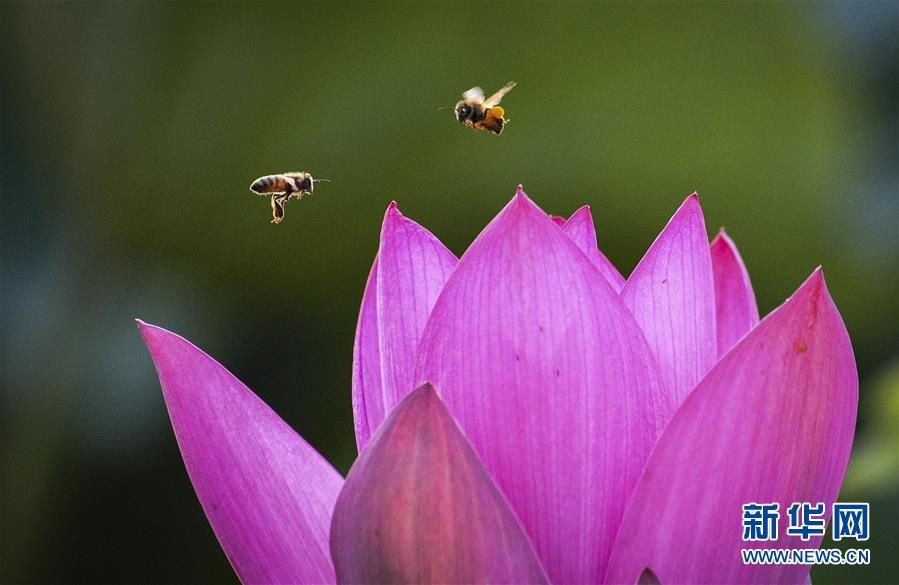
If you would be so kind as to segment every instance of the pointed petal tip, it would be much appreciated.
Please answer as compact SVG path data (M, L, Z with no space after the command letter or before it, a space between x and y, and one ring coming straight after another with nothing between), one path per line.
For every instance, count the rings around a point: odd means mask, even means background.
M154 324L148 323L139 319L135 319L139 331L146 340L150 336L154 336L165 335L180 339L184 339L179 335L174 333L164 328ZM190 343L185 338L185 342Z
M590 205L583 205L572 213L566 221L565 225L585 224L589 224L590 230L594 235L592 245L595 246L595 231L591 210Z
M826 282L824 276L823 269L820 265L813 270L813 271L790 298L798 296L802 293L808 294L813 297L817 297L823 289L826 293L827 289Z
M634 585L662 585L661 581L656 574L651 568L647 566L644 569L638 577Z
M397 222L410 221L401 211L396 200L392 200L385 211L382 229L386 225Z
M409 402L427 401L428 402L435 400L440 401L435 389L432 383L425 381L408 395L408 396L405 400Z
M146 344L149 344L152 338L166 334L175 336L176 335L156 325L145 322L139 319L135 319L139 333L140 333Z
M589 204L585 204L572 213L568 220L569 222L573 219L578 218L584 215L590 216L592 221L591 209Z
M515 195L513 197L513 203L521 204L522 205L527 204L533 208L540 209L537 205L524 190L523 185L519 184L516 189ZM548 217L551 215L546 213L541 210L541 212Z
M517 214L521 213L538 215L543 220L553 223L551 215L542 210L524 191L520 184L512 199L500 214L501 217L507 213Z
M704 217L698 195L694 192L683 201L671 217L668 223L669 226L679 220L690 217L697 218L704 223Z
M135 319L138 331L146 346L150 349L151 336L152 338L155 333L162 329L157 326L147 323L140 319ZM151 351L151 358L152 356L152 349Z
M736 246L734 242L727 233L724 227L720 227L718 232L710 244L710 248L715 249L716 247L723 246L730 250L732 254L736 252Z
M794 302L801 302L807 305L809 314L810 326L822 309L820 301L823 295L829 302L824 305L830 304L833 310L837 309L830 296L821 266L818 266L790 297L784 305Z
M404 225L409 225L414 226L419 229L425 229L416 222L403 214L399 207L397 202L394 199L387 207L382 224L381 238L383 239L384 235L391 228Z
M527 194L524 190L522 185L519 184L513 197L512 203L518 205L523 205L530 202L530 199Z
M141 336L154 364L159 365L161 360L170 359L168 355L168 351L177 347L186 348L193 352L197 352L210 360L215 361L209 355L195 344L181 335L168 330L160 326L140 321L138 328Z
M684 210L698 210L701 214L701 205L699 196L697 192L694 192L688 196L681 205L679 211Z
M431 383L426 381L408 394L396 405L395 410L399 411L398 418L410 417L414 419L424 416L429 416L423 413L439 411L449 417L450 415L438 394L435 388Z

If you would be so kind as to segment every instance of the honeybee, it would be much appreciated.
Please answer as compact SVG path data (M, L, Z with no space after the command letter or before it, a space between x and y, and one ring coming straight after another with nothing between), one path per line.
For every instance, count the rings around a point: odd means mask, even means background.
M509 82L489 97L485 99L483 90L479 87L474 87L464 93L463 98L453 108L458 121L479 130L487 130L497 135L501 133L508 120L504 118L504 109L498 105L504 96L516 86L516 82Z
M273 213L272 223L280 224L285 214L284 208L288 200L293 197L299 200L305 195L312 195L315 182L329 182L325 179L314 179L309 172L291 172L264 176L257 179L250 185L250 190L259 195L266 195L271 194L271 205Z

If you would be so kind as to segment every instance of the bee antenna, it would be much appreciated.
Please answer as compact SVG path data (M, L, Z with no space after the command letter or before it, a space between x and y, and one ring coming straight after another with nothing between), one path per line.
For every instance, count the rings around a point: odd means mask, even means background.
M330 182L330 180L326 179L313 179L312 182Z
M437 107L438 111L449 110L447 109L452 109L455 107L453 106L446 106L442 107Z

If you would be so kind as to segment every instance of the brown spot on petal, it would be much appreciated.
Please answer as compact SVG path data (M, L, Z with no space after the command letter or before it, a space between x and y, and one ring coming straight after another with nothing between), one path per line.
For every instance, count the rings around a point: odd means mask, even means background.
M796 341L794 344L794 351L798 354L800 354L806 352L808 348L807 344L803 341Z

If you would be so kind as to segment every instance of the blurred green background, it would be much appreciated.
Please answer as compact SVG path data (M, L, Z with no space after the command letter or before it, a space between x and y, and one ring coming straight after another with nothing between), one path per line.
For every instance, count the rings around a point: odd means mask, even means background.
M547 212L566 215L587 201L593 207L602 248L626 275L685 196L698 189L711 236L723 224L741 248L764 314L778 305L821 263L853 340L862 382L858 435L841 500L872 502L872 566L814 568L815 583L896 582L899 510L899 283L897 113L899 15L891 3L766 4L126 4L1 4L2 84L2 582L173 583L236 581L192 492L169 425L155 373L132 320L138 317L185 335L230 368L344 473L355 455L350 398L352 340L360 297L374 253L383 212L391 199L459 254L521 184ZM450 113L437 111L476 83L490 92L512 78L520 85L503 101L512 122L500 138L458 127ZM290 203L284 224L271 226L269 203L246 189L255 176L301 169L332 180L300 203Z

